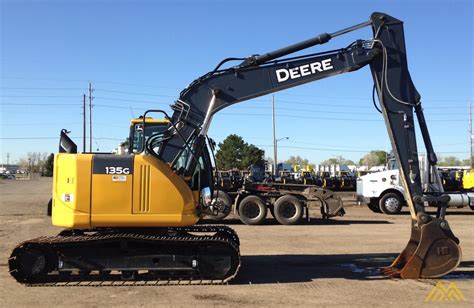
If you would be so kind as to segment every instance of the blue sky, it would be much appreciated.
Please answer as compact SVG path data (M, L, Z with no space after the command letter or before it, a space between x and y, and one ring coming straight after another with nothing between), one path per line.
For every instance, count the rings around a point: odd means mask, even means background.
M60 128L68 128L77 144L82 145L82 97L90 80L94 91L93 123L94 149L109 151L128 135L128 127L132 114L138 117L145 109L162 108L167 110L182 89L194 79L213 69L225 57L241 57L273 50L325 32L332 32L367 20L373 11L382 11L404 21L410 73L422 98L435 149L442 156L454 155L464 159L469 156L468 102L473 96L473 1L203 1L1 1L1 58L0 75L1 139L0 151L5 164L6 153L10 153L10 162L24 156L29 151L56 152ZM368 68L276 93L277 136L290 138L279 143L279 159L286 159L291 155L300 155L315 163L336 156L357 160L368 151L375 149L390 149L387 133L381 116L373 107L371 100L372 81ZM218 142L233 132L267 151L267 156L272 156L271 97L267 96L230 107L215 116L209 135ZM308 53L344 47L354 40L371 38L371 31L367 28L333 40L328 44L309 49Z

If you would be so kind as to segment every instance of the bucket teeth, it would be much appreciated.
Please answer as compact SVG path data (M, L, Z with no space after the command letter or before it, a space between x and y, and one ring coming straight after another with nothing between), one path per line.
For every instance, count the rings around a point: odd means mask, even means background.
M438 218L434 218L419 227L413 220L410 239L405 248L390 266L382 269L383 275L393 278L411 279L424 278L433 278L442 276L454 270L459 264L461 260L461 250L458 244L459 240L454 235L450 229L446 221Z
M416 221L412 221L412 226L411 233L409 241L406 246L403 250L393 262L390 266L383 268L382 269L383 274L390 277L395 278L399 278L400 272L404 267L407 263L409 259L413 256L419 244L421 235L420 229L417 225Z

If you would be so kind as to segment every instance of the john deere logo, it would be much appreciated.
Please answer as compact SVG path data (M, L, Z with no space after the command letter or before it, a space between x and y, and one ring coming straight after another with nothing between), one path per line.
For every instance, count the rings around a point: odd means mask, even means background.
M466 300L462 293L452 281L447 288L440 280L434 287L427 297L426 296L425 302L456 302L466 301Z

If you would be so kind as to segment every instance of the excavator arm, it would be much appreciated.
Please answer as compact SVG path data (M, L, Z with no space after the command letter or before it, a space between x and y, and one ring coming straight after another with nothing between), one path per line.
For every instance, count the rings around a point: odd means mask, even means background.
M173 123L156 156L174 166L185 150L192 152L183 168L177 171L186 177L192 175L198 163L197 159L205 145L205 138L214 114L226 107L250 99L339 74L354 71L369 64L372 74L375 88L394 152L401 171L400 173L412 219L412 228L411 237L406 247L392 265L384 270L385 274L394 277L410 278L442 276L456 268L460 262L461 256L459 241L454 235L444 217L449 196L424 196L421 182L415 133L414 110L418 120L427 152L429 161L432 166L436 166L436 160L421 106L421 98L412 81L408 70L403 25L402 21L382 13L373 13L369 21L332 33L325 33L311 39L271 52L246 58L240 64L224 69L219 68L226 62L237 59L231 58L223 61L212 71L195 80L181 92L180 97L172 107L173 115L169 119ZM333 38L369 25L373 31L373 38L366 40L359 40L342 49L288 58L283 57L316 45L325 43ZM436 217L425 214L424 201L436 202L439 208Z

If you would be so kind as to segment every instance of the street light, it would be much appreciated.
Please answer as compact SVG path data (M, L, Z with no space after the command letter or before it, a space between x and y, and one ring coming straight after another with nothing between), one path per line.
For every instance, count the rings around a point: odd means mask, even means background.
M273 172L276 177L277 175L277 143L280 141L284 140L288 140L290 138L288 137L282 137L284 138L275 139L274 142L274 172Z

